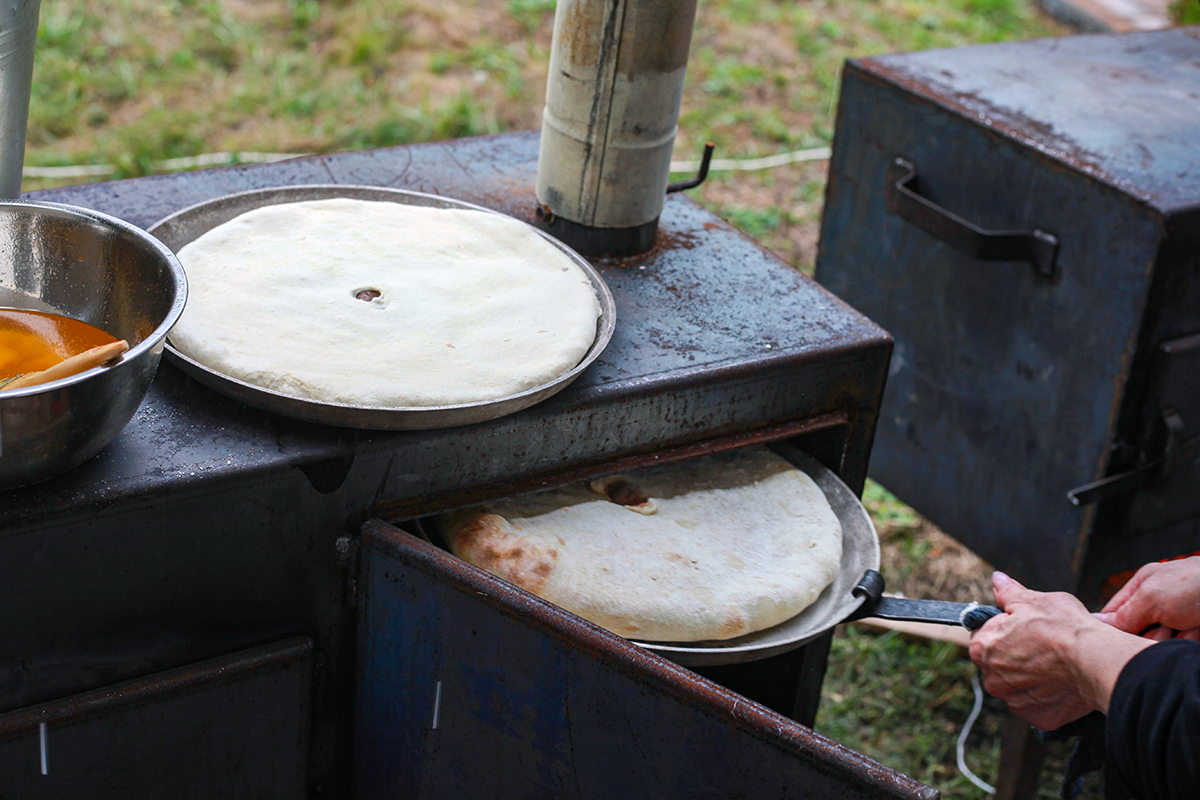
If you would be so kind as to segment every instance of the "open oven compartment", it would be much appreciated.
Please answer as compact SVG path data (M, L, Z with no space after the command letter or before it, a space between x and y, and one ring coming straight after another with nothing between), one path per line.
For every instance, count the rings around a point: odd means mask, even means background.
M822 592L821 608L812 610L819 618L806 614L766 630L721 643L634 643L691 670L810 727L816 718L832 633L840 603L831 602L833 596L848 595L867 569L878 569L878 543L872 523L858 500L859 491L851 491L832 468L808 453L821 451L830 464L842 465L847 438L847 425L822 421L807 433L785 438L763 438L778 430L707 442L703 446L683 448L620 461L620 469L602 465L569 474L570 480L541 481L537 489L530 490L524 482L517 484L523 491L472 494L470 504L484 503L521 493L535 492L621 473L635 473L639 467L658 466L722 451L761 444L814 478L834 508L844 529L842 565L836 580ZM466 504L462 503L438 508L431 514L404 517L392 511L379 519L433 545L457 561L438 530L435 517ZM854 527L854 536L844 533L848 524ZM525 591L511 586L510 591Z
M833 598L850 596L867 570L879 570L879 545L874 526L857 493L851 491L832 470L796 446L794 441L785 440L768 443L765 447L813 480L830 506L841 527L841 554L838 575L821 593L818 601L799 614L769 628L722 641L671 642L667 641L643 641L638 644L684 666L695 668L744 663L767 659L800 647L824 634L828 627L841 621L845 615L842 602L833 602ZM437 524L440 514L403 520L389 520L392 524L448 552L452 551ZM654 466L660 466L668 462L660 457ZM628 473L636 482L637 471ZM489 498L493 501L507 498Z

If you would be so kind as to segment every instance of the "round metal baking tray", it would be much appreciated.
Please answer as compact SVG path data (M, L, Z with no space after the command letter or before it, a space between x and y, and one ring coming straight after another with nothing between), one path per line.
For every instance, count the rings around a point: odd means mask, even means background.
M272 391L225 375L184 355L167 342L166 355L173 364L204 385L245 404L291 418L350 428L386 430L412 430L442 428L481 422L511 414L538 403L567 387L602 353L615 330L615 306L612 293L594 267L581 256L552 237L530 226L533 230L565 254L584 271L592 283L601 307L594 341L578 365L558 378L526 391L492 400L455 405L419 407L386 407L331 403ZM494 214L498 212L465 202L410 191L378 187L338 185L301 185L260 189L223 196L185 208L153 224L148 231L176 252L203 234L241 214L263 206L333 198L347 198L441 208L468 209Z
M879 570L881 554L878 536L871 518L857 496L830 470L814 458L792 447L784 446L778 450L781 455L812 478L823 492L842 527L843 545L839 571L833 582L819 596L816 602L794 617L770 628L726 641L677 643L635 641L641 646L684 666L711 666L755 661L794 649L813 639L847 619L864 603L863 598L853 595L852 591L868 569Z

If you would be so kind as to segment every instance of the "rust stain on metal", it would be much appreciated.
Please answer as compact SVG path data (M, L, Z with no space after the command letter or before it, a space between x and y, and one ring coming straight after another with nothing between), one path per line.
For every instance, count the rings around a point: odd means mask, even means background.
M567 63L579 66L590 66L598 63L601 56L601 40L594 32L600 29L604 16L605 2L568 2L561 5L562 21L556 21L556 25L563 34L563 44ZM572 77L564 73L565 77Z
M700 282L685 284L667 284L664 288L680 301L686 304L692 304L697 303L699 299L696 294L696 289L707 292Z
M867 80L891 83L918 97L922 97L980 123L988 133L1012 140L1060 162L1065 166L1114 186L1145 202L1153 199L1142 190L1118 180L1103 166L1103 157L1086 149L1073 139L1056 131L1053 126L1028 116L1012 108L999 106L973 93L957 91L924 76L914 76L903 70L894 68L878 59L867 58L858 63L861 74Z
M696 0L668 0L668 2L635 4L633 13L627 16L626 33L635 37L636 46L622 49L618 62L618 71L632 79L641 73L670 73L686 68L696 8Z
M688 231L663 231L660 227L660 234L659 241L664 249L676 250L674 249L691 250L701 245L701 238L695 234ZM708 230L708 223L704 227Z
M595 266L610 269L626 269L645 265L664 253L676 250L693 250L703 244L700 236L689 231L679 230L668 230L660 225L657 231L654 244L644 252L629 257L595 256L586 257Z
M816 416L800 421L765 427L752 431L649 452L630 454L581 466L557 468L550 472L530 475L465 491L453 490L410 498L376 503L370 510L370 516L390 522L397 522L419 515L477 504L498 498L531 493L551 488L581 483L599 477L669 463L755 444L765 443L846 424L848 419L844 411Z

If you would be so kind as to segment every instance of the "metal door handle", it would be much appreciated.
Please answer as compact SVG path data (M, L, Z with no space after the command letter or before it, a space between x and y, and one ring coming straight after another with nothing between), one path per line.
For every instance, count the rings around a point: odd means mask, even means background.
M1003 612L998 607L968 603L888 597L883 597L884 583L882 575L876 570L868 569L861 580L852 590L853 595L864 599L863 605L845 621L852 621L866 617L961 626L973 632L983 626L989 619Z
M967 255L982 261L1024 261L1030 263L1040 275L1049 280L1056 280L1059 272L1057 261L1058 240L1055 236L1039 229L1029 232L984 230L916 193L917 169L911 162L897 157L889 168L886 194L887 206L890 213L912 224L932 236L952 246Z

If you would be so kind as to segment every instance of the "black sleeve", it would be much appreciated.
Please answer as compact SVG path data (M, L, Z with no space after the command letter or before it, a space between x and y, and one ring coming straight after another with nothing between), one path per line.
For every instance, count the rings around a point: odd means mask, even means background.
M1105 736L1108 782L1116 777L1133 796L1145 800L1196 800L1200 795L1200 642L1172 640L1157 644L1138 653L1123 669L1114 688L1108 713Z

